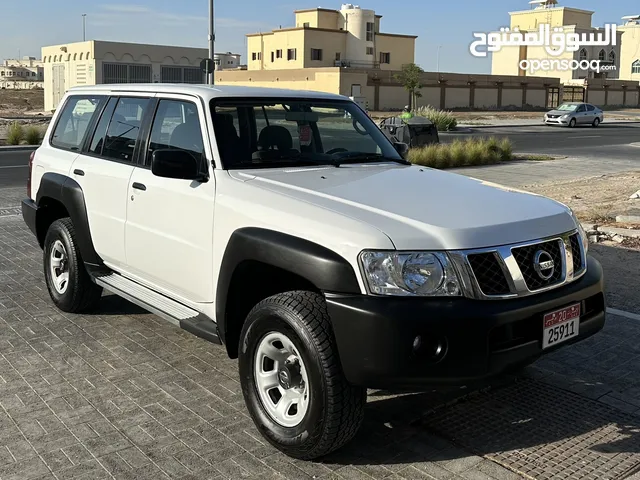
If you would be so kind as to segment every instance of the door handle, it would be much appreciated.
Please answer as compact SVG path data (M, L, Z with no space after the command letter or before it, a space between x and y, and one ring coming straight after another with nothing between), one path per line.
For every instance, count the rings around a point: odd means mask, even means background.
M79 169L74 169L73 173L76 175L83 176L85 175L84 171Z
M146 190L146 186L143 184L136 182L135 181L132 185L133 188L136 189L144 191Z

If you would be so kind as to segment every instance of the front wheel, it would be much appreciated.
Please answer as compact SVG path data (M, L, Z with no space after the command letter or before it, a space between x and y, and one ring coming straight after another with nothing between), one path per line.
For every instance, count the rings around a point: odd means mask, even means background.
M296 291L271 296L256 305L248 315L240 337L239 371L244 399L255 424L263 436L275 447L290 457L307 460L321 457L341 447L353 438L362 423L366 401L366 389L350 385L343 375L324 298L314 292Z
M574 117L569 123L569 127L572 128L576 127L577 121Z
M593 125L593 127L597 128L601 122L599 118L596 117L594 120Z

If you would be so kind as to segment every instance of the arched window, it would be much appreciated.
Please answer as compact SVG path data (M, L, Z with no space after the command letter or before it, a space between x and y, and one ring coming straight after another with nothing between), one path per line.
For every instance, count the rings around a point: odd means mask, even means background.
M80 55L79 60L82 61L83 59L83 53L80 53Z
M611 51L608 56L609 62L614 63L615 65L616 57L615 51Z
M86 56L86 60L89 60L90 58L90 52L87 52Z
M602 49L599 53L599 60L603 62L606 61L606 53L604 49Z
M639 59L632 63L632 73L635 74L640 74L640 59Z
M580 61L587 60L588 60L588 53L586 49L584 47L582 50L581 48L579 55Z

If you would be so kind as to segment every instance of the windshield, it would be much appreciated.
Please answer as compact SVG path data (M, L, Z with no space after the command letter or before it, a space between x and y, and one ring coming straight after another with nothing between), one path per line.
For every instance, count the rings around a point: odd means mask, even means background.
M574 111L577 109L578 105L576 104L563 104L559 106L557 110L564 111Z
M274 168L283 166L338 165L346 163L385 161L403 161L401 157L392 144L369 117L355 103L348 101L332 101L297 98L293 99L261 99L251 100L240 98L236 99L216 99L212 101L212 114L218 147L225 169Z

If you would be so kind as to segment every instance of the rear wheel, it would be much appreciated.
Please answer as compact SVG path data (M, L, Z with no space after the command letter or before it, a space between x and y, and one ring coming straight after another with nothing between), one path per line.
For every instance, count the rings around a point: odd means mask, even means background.
M272 445L289 456L300 459L309 460L323 456L339 448L352 439L362 423L366 398L366 389L350 385L343 375L327 310L323 296L312 292L295 291L276 295L261 302L249 313L240 337L239 362L240 378L245 402L254 422L261 433Z
M74 225L68 217L53 222L47 232L44 243L43 254L44 271L46 283L50 296L56 306L63 311L73 313L85 311L94 307L101 298L102 288L93 283L86 270L77 246Z

